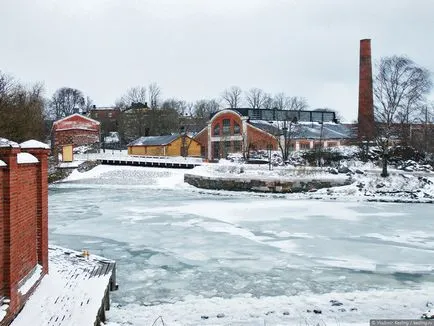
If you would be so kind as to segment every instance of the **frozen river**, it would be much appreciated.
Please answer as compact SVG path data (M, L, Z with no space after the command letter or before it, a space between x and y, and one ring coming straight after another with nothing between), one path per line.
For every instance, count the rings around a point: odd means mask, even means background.
M88 178L52 186L49 193L50 242L78 250L87 249L92 253L117 260L117 280L121 288L111 296L114 303L113 324L151 325L160 312L157 307L173 307L180 303L197 302L194 309L198 315L189 320L180 321L173 316L178 311L182 319L184 306L164 317L174 325L195 324L233 324L237 317L241 324L244 315L261 325L267 319L269 325L282 323L283 298L306 297L318 298L331 293L393 293L388 303L401 305L401 298L409 301L407 293L418 293L417 303L407 303L408 313L418 313L418 306L430 298L423 291L434 284L434 241L433 206L421 204L398 204L293 200L283 197L197 190L182 183L182 171L147 168L122 168L117 170L111 166L92 173ZM386 311L382 314L366 302L359 302L356 314L372 314L391 318ZM241 303L247 299L257 302L235 316L231 302ZM224 312L226 318L205 320L199 317L207 313ZM359 320L347 314L336 318L344 321ZM321 299L315 299L312 304L322 306ZM273 312L268 311L267 304L275 307ZM258 313L262 301L265 311ZM310 309L294 304L295 309ZM227 303L216 303L216 298ZM346 300L344 295L336 299Z

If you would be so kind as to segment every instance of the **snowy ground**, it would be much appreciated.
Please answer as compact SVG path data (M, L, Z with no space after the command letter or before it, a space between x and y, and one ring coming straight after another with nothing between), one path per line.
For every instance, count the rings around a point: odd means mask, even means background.
M390 176L386 178L380 177L381 170L372 166L372 164L363 164L360 162L355 162L349 168L351 173L344 173L334 174L330 173L330 168L298 167L273 167L270 172L268 165L247 165L225 162L222 164L209 164L194 168L189 173L206 176L241 178L256 178L266 180L285 179L315 178L328 180L333 179L346 179L350 180L351 184L346 186L323 189L313 192L302 194L293 194L285 195L289 198L334 199L377 201L386 201L423 202L434 203L434 172L409 172L391 169L389 170Z
M104 258L92 255L87 258L83 257L81 253L55 246L49 248L49 274L44 277L19 314L10 325L15 326L42 325L61 325L65 326L84 325L91 325L95 322L97 313L103 299L106 287L109 284L110 274L104 275L92 276L90 272L95 268L97 268L100 260L104 260ZM30 278L19 291L24 294L33 285L40 275L40 270L35 274L36 279Z
M280 195L201 190L183 183L183 174L193 170L173 170L156 168L99 166L85 173L73 172L66 181L50 188L50 242L80 250L84 250L117 260L119 289L112 297L113 306L109 314L109 325L159 325L199 325L367 325L370 318L419 318L434 299L434 266L431 259L434 246L434 227L432 223L432 204L368 203L356 196L348 197L349 190L335 196L338 200L323 200L332 196L325 193L321 200L306 200L306 195ZM260 173L266 173L266 167L256 167ZM320 309L322 314L314 314L313 309Z

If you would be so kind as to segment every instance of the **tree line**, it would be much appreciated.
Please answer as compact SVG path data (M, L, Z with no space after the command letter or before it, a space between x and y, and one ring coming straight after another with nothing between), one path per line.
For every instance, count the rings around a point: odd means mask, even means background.
M282 92L274 94L269 93L259 88L251 88L245 91L235 85L223 90L219 96L211 99L202 99L192 102L172 97L163 98L162 89L158 84L152 83L147 86L138 86L127 89L112 105L122 111L116 126L125 142L147 135L159 135L177 132L196 132L205 125L210 116L223 108L237 108L246 107L257 109L305 110L310 108L306 98L298 96L290 96ZM380 59L376 66L373 82L375 121L375 133L371 140L381 150L385 169L383 174L387 176L387 159L389 150L397 144L411 145L423 151L433 151L433 127L434 106L427 98L433 86L430 71L404 56L391 56ZM0 71L0 136L17 141L33 138L46 141L50 130L50 122L78 112L88 112L93 108L94 104L90 96L86 95L80 90L69 87L62 87L55 91L50 98L45 98L43 83L38 83L28 86ZM107 134L110 130L102 124L102 133ZM412 128L416 123L417 129Z

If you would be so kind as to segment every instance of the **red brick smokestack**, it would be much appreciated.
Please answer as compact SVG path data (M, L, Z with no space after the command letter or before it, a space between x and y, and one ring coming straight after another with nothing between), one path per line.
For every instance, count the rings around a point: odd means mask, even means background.
M360 141L364 139L368 140L372 139L374 135L374 118L373 95L372 69L371 58L371 39L364 39L360 41L360 55L359 78L359 93L358 116L358 137Z

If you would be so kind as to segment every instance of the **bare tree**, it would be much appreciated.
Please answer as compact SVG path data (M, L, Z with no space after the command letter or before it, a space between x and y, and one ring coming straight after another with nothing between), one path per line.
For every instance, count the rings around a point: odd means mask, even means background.
M193 109L193 116L197 118L206 121L210 119L211 115L219 111L220 107L220 105L217 100L213 99L209 100L200 100L195 103Z
M258 109L263 107L264 102L265 98L265 92L262 90L258 88L251 88L245 95L245 99L250 108L254 109Z
M309 107L307 101L304 97L294 96L288 96L285 101L285 108L289 110L304 110L308 108Z
M273 98L273 107L274 107L280 110L284 110L288 107L287 106L288 99L285 93L281 92L276 94L275 95Z
M147 90L145 86L137 86L129 89L127 91L121 98L117 100L115 105L122 110L124 110L129 109L133 107L137 107L141 106L144 107L147 102Z
M224 90L222 97L223 101L230 107L228 108L238 108L241 106L242 96L242 91L240 87L236 86L233 86L228 89Z
M0 71L0 137L2 137L19 142L30 139L45 140L46 136L44 120L45 116L44 117L45 100L43 96L44 89L42 84L38 83L28 87L23 86L12 77L8 75L4 74Z
M398 139L400 124L411 122L411 116L417 112L426 102L425 96L428 94L432 86L429 72L424 68L417 65L411 60L406 57L401 56L383 57L377 65L377 73L374 80L374 99L376 127L376 142L381 151L382 161L382 171L381 176L387 177L388 153L389 149Z
M273 109L275 107L274 104L274 100L270 93L266 93L264 94L264 98L261 109Z
M160 103L161 89L156 83L152 83L148 86L149 94L149 100L150 108L154 110L159 107Z
M68 87L64 87L57 90L53 95L49 104L51 111L51 115L56 119L62 118L72 114L80 112L85 111L86 107L86 101L83 94L80 90Z
M129 142L141 136L148 136L152 134L151 126L153 126L148 108L146 107L147 99L147 90L145 86L137 86L128 89L125 94L121 96L121 98L116 101L115 106L121 110L122 112L119 119L119 130L121 137L124 142Z
M292 140L297 127L296 125L298 121L295 117L291 120L279 121L275 123L277 123L277 131L275 135L278 145L282 155L283 162L287 161L292 148L291 143Z

